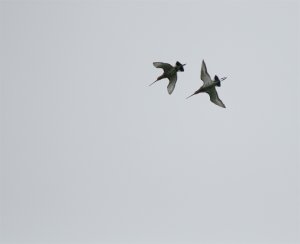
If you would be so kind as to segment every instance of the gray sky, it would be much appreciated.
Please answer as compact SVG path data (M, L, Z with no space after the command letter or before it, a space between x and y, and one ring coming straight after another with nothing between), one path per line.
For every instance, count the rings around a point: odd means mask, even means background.
M299 4L295 1L229 1L98 1L21 1L0 1L0 76L1 88L0 104L1 162L0 195L0 242L5 243L248 243L300 243L299 150L299 23ZM229 77L218 90L219 96L228 108L223 109L210 102L207 93L184 99L200 87L200 67L204 58L210 74ZM167 80L162 80L148 87L163 71L153 67L152 61L160 61L174 64L177 60L186 64L184 73L179 73L177 85L171 97L167 92Z

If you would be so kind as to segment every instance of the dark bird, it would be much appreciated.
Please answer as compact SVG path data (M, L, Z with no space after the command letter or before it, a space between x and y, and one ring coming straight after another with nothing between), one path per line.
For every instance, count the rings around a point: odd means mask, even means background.
M177 72L183 72L184 70L183 66L187 64L181 64L181 63L177 61L174 67L171 65L167 63L159 62L153 62L154 67L158 68L162 68L164 71L162 75L157 78L154 82L149 85L150 86L156 82L162 79L167 78L169 79L169 83L167 87L169 95L170 93L171 95L174 90L177 80Z
M208 73L204 59L202 62L201 75L201 79L203 82L203 84L198 90L188 97L187 98L202 92L207 92L210 97L210 101L221 107L225 108L225 106L218 96L218 94L216 90L216 86L220 87L221 85L221 81L225 80L228 77L224 77L220 79L215 75L214 79L213 81Z

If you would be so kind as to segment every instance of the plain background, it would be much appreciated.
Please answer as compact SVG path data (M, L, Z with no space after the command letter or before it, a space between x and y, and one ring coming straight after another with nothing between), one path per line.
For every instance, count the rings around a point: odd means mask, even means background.
M0 206L0 243L285 243L300 243L299 152L299 4L295 1L227 1L0 1L0 77L1 81L0 112L1 151ZM229 77L218 90L219 96L228 108L223 109L210 102L207 93L184 99L200 87L200 67L204 58L210 74ZM163 71L153 67L152 61L160 61L174 64L177 60L186 64L184 73L179 73L177 85L171 97L167 92L167 80L162 80L148 87Z

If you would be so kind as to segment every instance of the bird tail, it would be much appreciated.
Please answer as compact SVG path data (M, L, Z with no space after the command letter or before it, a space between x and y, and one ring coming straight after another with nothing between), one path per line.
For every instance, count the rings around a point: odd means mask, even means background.
M214 80L216 82L216 86L220 87L221 85L221 81L223 81L228 77L222 77L220 80L217 75L215 75Z
M183 66L186 64L182 65L178 60L176 63L177 68L178 66L179 71L183 72L184 70Z
M219 76L215 75L214 80L216 82L216 86L220 87L221 85L221 80L217 77Z

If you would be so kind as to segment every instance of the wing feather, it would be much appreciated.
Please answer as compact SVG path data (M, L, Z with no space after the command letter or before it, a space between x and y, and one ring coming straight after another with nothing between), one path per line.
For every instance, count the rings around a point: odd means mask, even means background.
M177 79L177 74L175 73L171 76L169 76L169 83L167 89L168 89L168 93L171 94L172 94L172 93L174 90L176 85Z
M210 101L219 106L225 108L225 106L223 102L222 102L218 96L218 94L215 87L213 87L206 92L208 93L210 97Z
M201 79L204 83L206 85L212 82L210 75L208 73L205 62L204 63L204 59L202 62L201 73Z
M175 68L171 65L167 63L159 62L153 62L154 67L159 68L161 68L165 71L163 72L168 72L173 69Z

